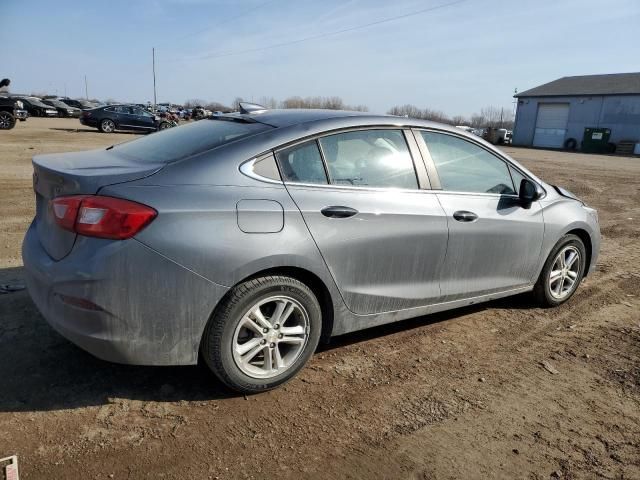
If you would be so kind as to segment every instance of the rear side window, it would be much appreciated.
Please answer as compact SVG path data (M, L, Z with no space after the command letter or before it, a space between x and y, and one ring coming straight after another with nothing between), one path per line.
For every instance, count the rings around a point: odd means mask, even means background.
M327 179L319 149L315 140L287 148L278 152L277 157L284 181L298 183L321 184L327 184Z
M273 127L259 123L249 123L217 119L205 119L183 126L166 129L152 134L114 147L113 151L142 162L157 163L168 163L218 147L234 141L272 129Z
M347 132L324 137L319 140L326 162L329 176L332 184L340 185L395 188L410 189L419 189L412 159L402 130L373 129Z
M421 131L421 135L424 139L437 170L443 190L461 192L507 194L516 194L507 164L500 159L479 146L455 136L433 132Z

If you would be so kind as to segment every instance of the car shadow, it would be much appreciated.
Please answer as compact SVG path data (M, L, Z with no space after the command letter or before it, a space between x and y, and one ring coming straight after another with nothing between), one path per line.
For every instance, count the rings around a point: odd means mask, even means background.
M10 293L0 293L0 348L3 360L0 364L0 377L2 381L0 392L0 412L24 412L70 409L108 404L112 398L159 402L202 401L238 397L237 393L229 390L203 365L175 367L148 367L113 364L93 357L56 333L41 316L25 290L20 290ZM328 344L320 346L319 351L326 351L444 321L489 308L532 308L526 297L519 296L507 299L431 315L368 329L334 338ZM0 285L11 285L11 291L24 284L23 267L0 269Z

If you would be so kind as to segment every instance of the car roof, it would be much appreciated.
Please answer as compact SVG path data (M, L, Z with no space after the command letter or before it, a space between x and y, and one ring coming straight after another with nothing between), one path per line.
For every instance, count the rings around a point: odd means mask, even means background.
M476 141L480 138L454 126L433 121L401 116L374 114L368 112L354 111L318 109L276 109L253 113L241 114L237 112L219 115L212 117L235 118L253 122L258 122L275 127L279 130L292 130L297 131L311 129L319 129L326 128L327 130L353 127L394 126L402 128L430 128L449 132L468 137Z
M371 116L371 114L364 112L337 110L315 109L275 109L263 111L256 113L241 114L236 112L227 114L222 114L221 116L241 118L266 124L279 128L304 123L334 118L341 118L361 116ZM380 117L389 117L385 116L380 115Z

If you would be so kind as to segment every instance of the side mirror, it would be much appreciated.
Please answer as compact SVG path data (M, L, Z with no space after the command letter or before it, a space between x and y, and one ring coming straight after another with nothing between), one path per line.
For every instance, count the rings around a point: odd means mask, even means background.
M532 202L533 202L539 198L538 188L536 184L530 180L526 179L522 179L519 190L519 197L521 204L524 208L529 208Z

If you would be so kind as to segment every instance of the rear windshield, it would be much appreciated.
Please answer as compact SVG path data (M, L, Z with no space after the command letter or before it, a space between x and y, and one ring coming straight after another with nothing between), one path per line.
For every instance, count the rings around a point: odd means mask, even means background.
M272 128L267 125L259 123L249 123L217 119L205 119L179 127L169 128L135 140L114 147L113 151L135 159L139 161L147 161L151 163L167 163L209 150L242 138L262 132Z

